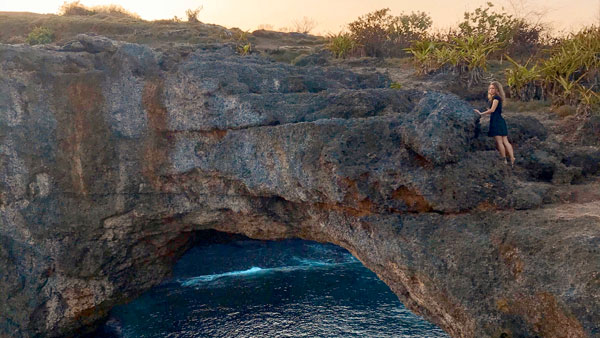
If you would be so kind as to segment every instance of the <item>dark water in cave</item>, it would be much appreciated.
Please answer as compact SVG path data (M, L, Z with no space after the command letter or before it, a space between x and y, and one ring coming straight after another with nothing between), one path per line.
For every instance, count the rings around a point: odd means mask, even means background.
M343 248L333 245L300 240L268 241L238 240L224 244L212 244L194 247L177 262L172 277L128 304L114 308L107 323L102 327L97 336L132 337L448 337L442 330L408 311L382 281Z

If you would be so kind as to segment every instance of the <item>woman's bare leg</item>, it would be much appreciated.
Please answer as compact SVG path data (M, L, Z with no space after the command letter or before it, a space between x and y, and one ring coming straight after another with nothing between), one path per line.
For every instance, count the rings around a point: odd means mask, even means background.
M505 161L506 159L506 153L502 138L502 136L494 136L494 138L496 142L496 146L501 156Z
M511 163L514 163L515 160L513 147L512 146L508 140L507 136L503 136L502 138L502 142L505 149L511 161Z

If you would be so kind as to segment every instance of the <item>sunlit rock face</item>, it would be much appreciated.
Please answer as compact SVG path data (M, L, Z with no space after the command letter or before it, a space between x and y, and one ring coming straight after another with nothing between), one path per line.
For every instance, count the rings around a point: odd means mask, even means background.
M457 337L600 337L600 198L598 190L600 154L597 145L567 149L561 147L535 118L514 122L512 134L521 150L515 170L501 163L471 106L452 94L389 89L390 80L380 73L361 75L335 67L296 67L253 56L238 56L230 45L176 46L166 51L84 35L62 47L0 46L0 308L0 335L9 337L58 336L86 333L105 317L112 306L133 298L167 277L175 260L199 239L199 230L212 229L262 239L300 238L334 243L347 249L388 284L406 306Z

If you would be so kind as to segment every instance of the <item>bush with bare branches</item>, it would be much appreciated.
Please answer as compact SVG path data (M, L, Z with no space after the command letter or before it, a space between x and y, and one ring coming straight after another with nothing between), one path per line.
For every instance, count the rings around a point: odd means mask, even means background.
M306 34L310 33L317 25L316 21L312 19L305 16L300 20L295 20L294 22L293 31L296 32Z
M187 19L188 22L192 22L196 23L201 21L198 20L198 16L200 12L203 8L203 6L201 6L195 9L187 9L185 12Z
M59 14L64 16L87 15L94 15L95 13L91 10L81 4L79 0L68 3L64 1L63 5L59 8Z

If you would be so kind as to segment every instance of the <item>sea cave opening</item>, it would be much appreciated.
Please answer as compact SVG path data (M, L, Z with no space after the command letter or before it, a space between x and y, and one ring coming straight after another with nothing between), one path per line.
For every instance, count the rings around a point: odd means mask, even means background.
M336 245L299 239L271 240L256 240L242 235L210 230L196 232L194 245L175 263L171 276L129 303L117 306L110 311L108 319L92 336L99 337L339 337L449 337L441 329L406 309L387 285L344 248Z

